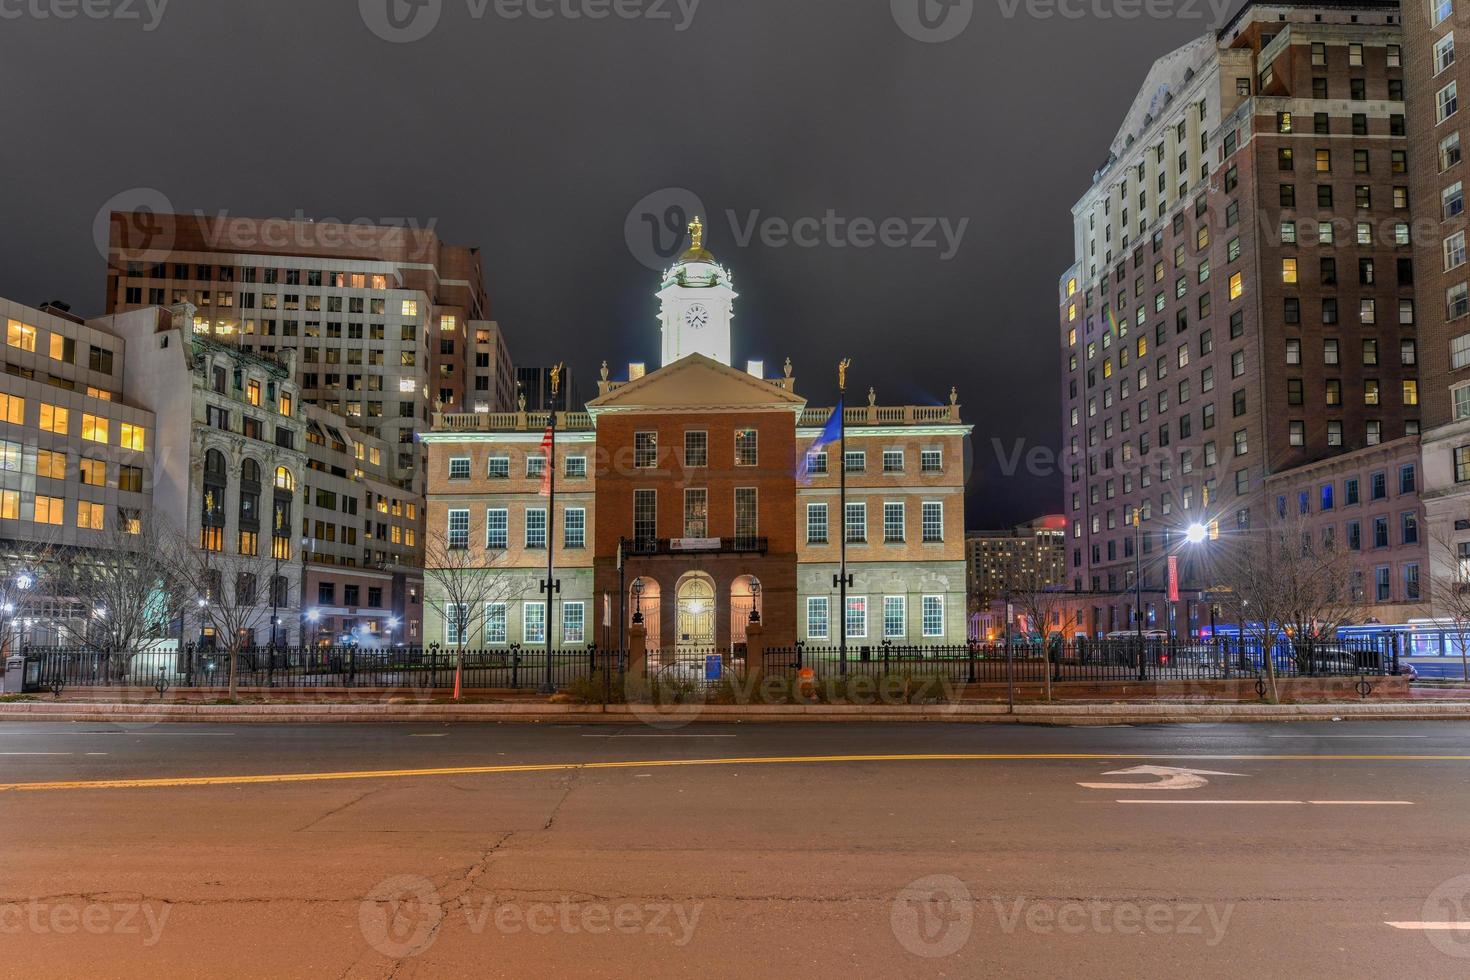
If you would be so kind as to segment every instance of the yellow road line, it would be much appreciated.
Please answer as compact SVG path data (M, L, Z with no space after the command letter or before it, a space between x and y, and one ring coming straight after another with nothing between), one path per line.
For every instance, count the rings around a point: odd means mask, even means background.
M459 767L250 775L170 777L107 780L0 783L0 791L187 787L375 779L433 776L706 766L932 761L1103 761L1165 759L1268 761L1470 761L1470 755L1184 755L1062 753L991 753L983 754L894 754L726 758L683 760L653 760Z

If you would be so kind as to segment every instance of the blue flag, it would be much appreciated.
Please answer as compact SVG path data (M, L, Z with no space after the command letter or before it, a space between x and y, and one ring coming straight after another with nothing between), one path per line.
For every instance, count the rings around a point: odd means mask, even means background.
M810 467L812 455L825 451L830 444L838 442L842 436L844 401L845 396L840 396L837 404L818 436L808 448L798 463L796 476L798 482L804 485L810 483L811 476Z

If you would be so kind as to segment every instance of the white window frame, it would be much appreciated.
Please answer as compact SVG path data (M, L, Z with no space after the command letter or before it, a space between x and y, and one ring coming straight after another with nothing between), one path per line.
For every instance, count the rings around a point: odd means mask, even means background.
M564 508L563 523L564 548L586 548L586 508L576 507L578 508ZM572 540L573 531L576 531L576 540Z
M906 595L886 595L883 599L883 639L901 639L907 637ZM897 619L895 629L893 619Z
M1438 75L1455 62L1454 38L1453 31L1442 36L1433 44L1433 74Z
M541 601L524 601L522 607L522 643L527 644L544 644L546 637L546 622L545 603ZM533 625L539 625L539 635L532 632ZM535 615L531 615L534 609Z
M921 506L921 543L942 543L944 539L944 508L943 501L924 501ZM931 536L930 529L934 522L930 521L931 508L937 510L937 533Z
M509 546L509 513L507 508L486 508L486 550L506 550ZM496 544L492 539L493 530L498 530L500 534L500 543Z
M808 640L819 640L826 641L830 639L830 603L827 596L808 596L807 601L807 623L806 634ZM813 627L814 622L819 622L821 626L820 632Z
M1453 416L1456 421L1470 419L1470 381L1450 387L1450 392L1452 396Z
M860 501L848 501L844 510L842 531L846 544L861 544L867 542L867 509L866 502ZM861 537L855 538L850 536L849 527L854 524L850 516L850 512L860 513Z
M444 608L444 629L445 645L453 647L468 646L468 635L460 637L460 628L468 626L468 606L463 603L447 603ZM458 618L453 614L456 609L460 610ZM467 627L463 633L468 634Z
M1442 123L1457 113L1458 106L1457 89L1457 80L1452 80L1436 93L1436 123Z
M562 641L563 645L576 644L584 644L586 640L585 602L581 601L563 601L561 622L562 630Z
M484 645L488 647L492 645L503 645L508 643L508 610L506 602L486 602L483 625Z
M944 636L945 606L945 595L924 595L922 599L921 620L921 627L922 635L926 638L935 638ZM938 626L931 628L931 613L935 612L937 606Z
M847 606L844 617L844 627L847 639L865 639L868 634L868 614L867 599L865 595L856 596L848 595L847 600ZM859 625L859 631L854 632L852 628L855 621Z
M547 511L545 507L536 508L528 507L524 509L524 524L523 545L526 550L543 550L547 547L548 537ZM536 522L533 515L539 515L540 544L532 545L532 535Z
M905 542L906 520L906 510L904 502L900 501L884 501L883 506L883 541L887 544L900 544ZM897 516L897 535L893 534L890 519L895 511Z
M828 502L812 502L807 504L806 523L807 545L824 545L830 543L829 510ZM812 531L818 524L814 522L814 517L820 512L820 524L821 538L813 538Z
M472 462L470 456L451 457L449 461L449 479L457 481L470 479L472 472Z
M446 536L448 547L456 550L468 548L469 542L469 510L455 508L447 511L446 526Z

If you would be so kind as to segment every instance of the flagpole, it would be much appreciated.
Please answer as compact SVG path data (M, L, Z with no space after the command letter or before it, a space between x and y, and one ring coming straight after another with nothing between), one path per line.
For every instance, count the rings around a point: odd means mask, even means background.
M556 690L553 680L553 595L559 592L560 584L554 577L554 544L556 473L555 466L555 446L557 415L557 402L562 364L551 369L551 383L552 395L550 405L548 433L548 448L544 465L548 491L546 530L547 562L547 576L541 588L546 597L544 625L545 635L546 660L543 683L539 692L547 695L554 694Z
M839 365L839 396L837 408L839 420L839 512L840 516L839 533L839 573L837 577L839 590L839 674L847 674L847 591L851 580L846 567L846 477L845 454L845 377L851 359L843 359Z

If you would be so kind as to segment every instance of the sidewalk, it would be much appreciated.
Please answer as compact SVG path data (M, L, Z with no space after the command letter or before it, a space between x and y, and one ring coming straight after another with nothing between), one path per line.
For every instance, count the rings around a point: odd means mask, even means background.
M1010 712L1004 704L874 705L690 705L659 708L649 705L589 705L530 703L458 704L405 703L397 704L260 704L248 705L57 702L37 701L0 703L0 722L32 721L149 724L176 722L201 723L433 723L456 722L646 725L668 729L696 723L862 722L937 722L1068 725L1311 721L1334 720L1470 720L1470 701L1429 701L1267 705L1263 704L1171 703L1022 704Z

